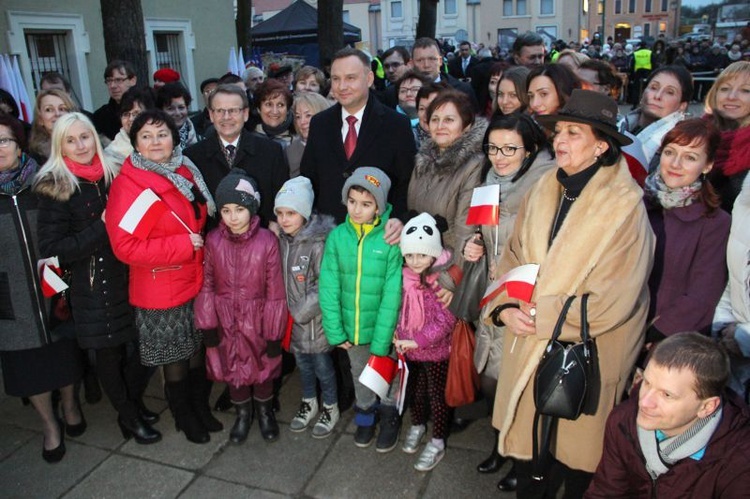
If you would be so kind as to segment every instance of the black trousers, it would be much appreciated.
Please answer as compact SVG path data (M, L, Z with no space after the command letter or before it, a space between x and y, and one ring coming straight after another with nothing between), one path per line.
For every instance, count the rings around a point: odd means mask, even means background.
M100 382L105 393L119 415L126 419L135 418L138 414L137 403L141 400L150 376L150 368L141 365L138 346L131 343L96 350L96 367Z

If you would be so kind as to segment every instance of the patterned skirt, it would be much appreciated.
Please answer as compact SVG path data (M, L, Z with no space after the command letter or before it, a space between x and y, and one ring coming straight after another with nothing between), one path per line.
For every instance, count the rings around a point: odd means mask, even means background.
M167 309L151 309L135 308L136 324L140 338L140 352L142 364L146 366L158 366L189 359L201 348L202 338L201 334L195 330L193 320L193 304L192 300L185 304Z

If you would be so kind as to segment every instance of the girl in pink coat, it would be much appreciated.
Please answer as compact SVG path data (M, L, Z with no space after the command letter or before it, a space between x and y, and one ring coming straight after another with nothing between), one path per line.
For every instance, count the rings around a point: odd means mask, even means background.
M256 215L261 202L256 182L240 169L234 169L219 183L215 198L222 219L219 226L206 237L203 286L195 301L196 328L202 331L207 348L206 361L209 378L228 383L231 400L237 409L237 419L230 432L230 441L240 443L246 439L252 420L252 404L254 399L261 434L266 441L278 439L279 430L273 410L273 382L281 373L280 341L285 331L286 319L288 314L277 238L268 230L260 227L260 220Z

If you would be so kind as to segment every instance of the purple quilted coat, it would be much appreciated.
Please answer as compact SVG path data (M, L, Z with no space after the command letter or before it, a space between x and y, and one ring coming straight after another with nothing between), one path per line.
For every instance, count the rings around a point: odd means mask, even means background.
M206 361L208 376L213 380L226 382L234 386L254 385L279 376L281 372L281 355L270 359L266 354L267 342L280 340L284 334L288 312L277 238L269 231L259 227L259 217L253 217L248 231L240 235L232 234L223 222L206 237L203 287L195 300L195 324L197 329L209 329L218 328L221 340L217 348L207 348Z

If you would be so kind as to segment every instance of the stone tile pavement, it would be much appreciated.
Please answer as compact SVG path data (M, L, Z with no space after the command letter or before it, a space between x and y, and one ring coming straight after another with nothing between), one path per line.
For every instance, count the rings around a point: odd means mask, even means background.
M210 443L203 445L192 444L175 431L173 420L161 393L159 376L154 376L145 401L151 409L161 412L161 421L154 426L164 434L161 443L144 446L123 439L116 424L116 414L105 398L99 404L82 406L88 425L86 433L78 438L66 438L67 453L61 462L52 466L41 459L42 433L36 415L31 407L23 407L19 399L0 395L0 498L131 498L282 498L444 498L515 497L497 491L495 485L501 474L482 476L475 471L475 465L487 456L493 437L488 418L476 421L465 430L449 439L446 457L431 473L416 472L412 467L418 455L408 455L397 449L387 454L378 454L373 447L359 450L353 443L353 411L346 411L330 439L314 440L309 433L293 433L287 427L296 410L301 392L297 372L286 378L281 394L280 439L274 443L264 443L254 422L248 441L241 445L228 443L228 430L234 420L234 414L217 414L226 426L224 432L212 434ZM214 391L214 399L221 388L217 386Z

